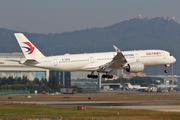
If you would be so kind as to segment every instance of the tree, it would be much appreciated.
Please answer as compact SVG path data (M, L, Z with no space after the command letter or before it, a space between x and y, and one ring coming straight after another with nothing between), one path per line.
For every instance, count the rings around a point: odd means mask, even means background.
M41 78L41 82L40 80L41 86L48 86L48 82L46 78Z
M35 84L41 85L39 79L37 78L36 77L33 81L34 85Z

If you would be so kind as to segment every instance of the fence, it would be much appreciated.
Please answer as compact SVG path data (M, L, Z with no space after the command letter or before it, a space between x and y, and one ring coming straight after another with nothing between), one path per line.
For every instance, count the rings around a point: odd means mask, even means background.
M0 95L4 95L13 94L30 94L30 91L18 90L0 90Z

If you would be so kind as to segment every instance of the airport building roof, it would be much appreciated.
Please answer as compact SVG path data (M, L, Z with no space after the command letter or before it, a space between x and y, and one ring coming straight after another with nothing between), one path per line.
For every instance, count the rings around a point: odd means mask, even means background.
M12 53L0 53L0 58L24 58L24 57L23 53L14 52Z

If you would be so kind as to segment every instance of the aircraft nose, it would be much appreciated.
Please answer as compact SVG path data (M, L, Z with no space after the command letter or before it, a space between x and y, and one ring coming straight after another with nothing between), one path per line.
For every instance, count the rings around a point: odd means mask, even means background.
M173 63L176 62L176 58L174 56L173 59Z

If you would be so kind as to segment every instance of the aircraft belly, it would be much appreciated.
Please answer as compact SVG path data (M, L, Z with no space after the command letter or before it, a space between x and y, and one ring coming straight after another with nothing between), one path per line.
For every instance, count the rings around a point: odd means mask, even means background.
M87 66L87 63L74 63L76 64L72 64L73 69L72 67L73 71L75 71L81 70L81 68L83 68L86 64ZM83 70L84 69L82 69L82 70Z
M79 70L83 71L83 68L82 70L80 69L86 65L88 64L86 63L79 62L76 62L72 63L63 63L58 65L58 69L62 71L79 71Z
M89 63L91 64L86 65L81 68L81 70L86 71L95 71L99 69L99 66L103 65L99 63Z
M147 58L143 60L144 65L147 66L152 66L161 65L162 63L162 59L161 58L153 57L149 57L151 58Z
M95 68L86 68L80 69L83 71L95 71L99 68L97 67L93 67Z

